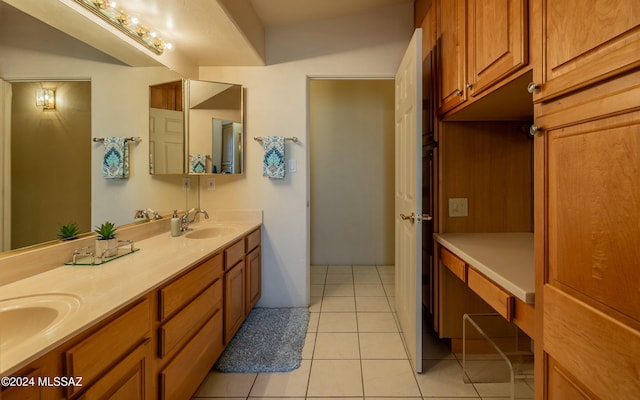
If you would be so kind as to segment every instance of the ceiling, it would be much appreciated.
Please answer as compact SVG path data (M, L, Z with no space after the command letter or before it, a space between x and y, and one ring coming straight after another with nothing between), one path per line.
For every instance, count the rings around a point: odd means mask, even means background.
M411 3L413 0L171 0L117 0L117 6L159 33L162 38L174 44L174 49L158 56L145 49L83 8L74 0L0 0L130 65L139 66L163 64L178 71L201 66L232 65L265 65L265 31L278 27L369 12L385 7ZM129 40L132 49L122 45L123 40Z

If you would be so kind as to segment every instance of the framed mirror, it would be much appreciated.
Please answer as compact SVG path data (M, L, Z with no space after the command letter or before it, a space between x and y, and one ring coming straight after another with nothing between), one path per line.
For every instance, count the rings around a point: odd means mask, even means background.
M244 161L243 88L239 85L218 82L198 81L190 80L187 87L188 93L188 113L186 129L187 149L185 168L188 174L242 174Z
M151 175L169 175L182 174L197 175L220 174L242 174L244 166L243 89L241 85L217 82L190 80L180 80L150 86L150 107L149 111L150 127L149 167Z

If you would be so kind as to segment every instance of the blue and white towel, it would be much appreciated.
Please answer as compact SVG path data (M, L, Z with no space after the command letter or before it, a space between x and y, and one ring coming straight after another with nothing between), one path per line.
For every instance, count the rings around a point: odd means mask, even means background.
M207 155L205 154L194 154L190 155L190 173L205 173L206 171L206 163Z
M129 177L129 153L128 144L125 137L104 137L104 144L103 175L104 179L125 179Z
M282 136L267 136L263 138L264 157L263 168L263 175L271 179L283 179L285 175L285 138Z

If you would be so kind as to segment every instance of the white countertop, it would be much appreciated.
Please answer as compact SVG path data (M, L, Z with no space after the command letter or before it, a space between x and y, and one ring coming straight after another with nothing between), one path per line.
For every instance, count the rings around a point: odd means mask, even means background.
M435 240L471 266L515 296L526 303L534 304L535 294L534 238L533 233L528 232L524 233L434 233Z
M135 242L135 246L139 251L98 266L62 266L0 287L0 301L39 294L62 294L74 296L80 301L79 309L71 314L59 324L39 335L25 340L17 345L0 350L0 376L5 376L21 368L83 331L101 321L170 279L261 225L261 213L259 220L248 221L243 219L223 223L239 227L237 231L213 238L201 239L194 239L183 236L172 238L168 232ZM206 228L221 221L205 222L190 225L194 230Z

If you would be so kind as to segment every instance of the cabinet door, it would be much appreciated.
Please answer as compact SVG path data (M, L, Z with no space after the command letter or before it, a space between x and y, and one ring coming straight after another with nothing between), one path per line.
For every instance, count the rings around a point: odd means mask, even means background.
M141 400L151 397L150 382L150 354L149 345L150 339L146 342L138 347L125 358L112 368L80 397L81 400L105 399L114 400Z
M437 5L438 15L438 22L437 37L439 38L437 63L439 76L439 111L441 115L467 100L465 88L466 73L466 0L440 0Z
M261 295L261 248L257 247L248 254L246 258L246 304L245 315L248 315L259 299Z
M541 90L534 94L534 100L548 99L580 88L622 72L637 68L640 63L640 2L636 0L592 0L586 3L582 0L536 0L532 21L538 32L534 34L542 40L537 50L541 68L534 68L534 81L542 84Z
M536 227L536 235L545 234L542 244L536 244L536 258L545 263L545 272L538 277L542 280L542 340L546 364L545 373L548 399L557 399L570 392L585 393L586 398L612 399L635 398L640 391L640 378L637 373L640 368L640 255L640 118L640 111L578 122L564 121L558 128L550 127L536 138L537 173L543 177L535 192L544 197L535 203L545 204L543 229Z
M225 273L224 310L224 329L225 333L224 337L225 344L228 344L231 339L244 320L245 316L245 262L241 261Z
M515 71L528 64L528 9L526 0L468 0L468 35L469 39L468 48L468 84L469 95L474 96Z

